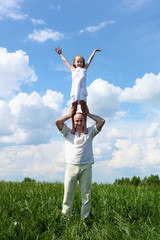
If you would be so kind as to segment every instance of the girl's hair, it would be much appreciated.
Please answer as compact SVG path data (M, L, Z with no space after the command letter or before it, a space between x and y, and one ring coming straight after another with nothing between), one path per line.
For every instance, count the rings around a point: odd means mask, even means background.
M83 60L83 64L82 69L85 65L85 61L84 57L80 55L76 55L73 60L73 67L76 68L75 63L76 56L77 57L81 57Z

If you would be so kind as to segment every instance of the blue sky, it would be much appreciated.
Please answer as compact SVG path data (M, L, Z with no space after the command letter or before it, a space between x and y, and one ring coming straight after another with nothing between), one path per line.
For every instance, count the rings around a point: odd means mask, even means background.
M0 0L0 118L1 122L0 131L0 179L7 180L20 181L29 176L39 181L64 181L64 139L55 127L54 120L69 111L70 103L71 74L53 48L60 46L65 57L71 64L75 55L80 54L87 60L95 48L101 48L103 52L97 52L88 70L87 76L88 104L90 111L105 118L106 122L102 132L94 139L94 149L95 163L93 167L93 182L112 183L116 178L127 177L131 178L135 175L142 177L160 173L160 107L160 33L159 26L160 2L155 0L117 0L113 1L105 0L96 1L72 0L60 1L42 0L8 0L4 1ZM88 125L94 124L89 119ZM70 126L70 120L66 123Z

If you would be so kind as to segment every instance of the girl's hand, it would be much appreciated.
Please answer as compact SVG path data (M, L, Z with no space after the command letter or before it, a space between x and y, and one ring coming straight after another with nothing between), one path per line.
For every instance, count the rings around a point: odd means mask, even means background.
M55 50L59 55L62 54L62 48L61 50L58 46L58 50L56 47Z
M97 51L102 51L102 49L95 49L95 53Z

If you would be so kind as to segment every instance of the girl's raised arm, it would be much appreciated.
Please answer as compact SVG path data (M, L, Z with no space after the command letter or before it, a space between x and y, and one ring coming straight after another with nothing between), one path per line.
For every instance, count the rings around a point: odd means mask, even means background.
M103 51L100 49L95 49L88 60L86 65L85 66L85 67L87 70L91 62L94 57L94 56L97 51Z
M62 54L62 48L61 50L58 46L58 48L55 48L55 50L60 56L63 61L70 70L71 72L73 69L73 68L69 63L64 57Z

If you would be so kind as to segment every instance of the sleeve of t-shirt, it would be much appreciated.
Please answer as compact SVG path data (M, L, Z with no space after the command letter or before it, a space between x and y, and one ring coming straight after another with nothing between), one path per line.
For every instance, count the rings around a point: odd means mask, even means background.
M64 138L70 130L70 128L64 123L63 127L61 131L61 133L63 134Z
M93 139L99 132L96 126L96 124L95 124L90 127L91 129L91 135Z

